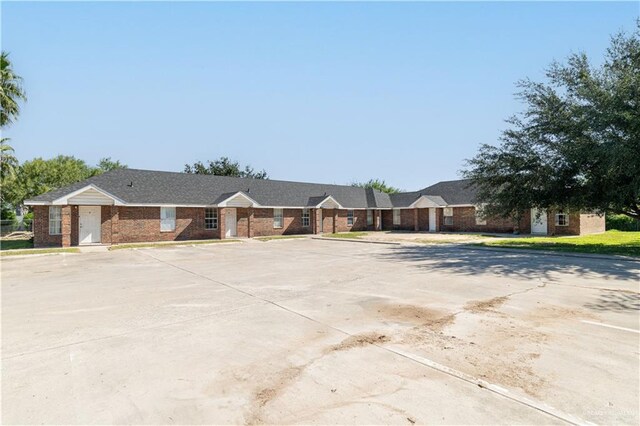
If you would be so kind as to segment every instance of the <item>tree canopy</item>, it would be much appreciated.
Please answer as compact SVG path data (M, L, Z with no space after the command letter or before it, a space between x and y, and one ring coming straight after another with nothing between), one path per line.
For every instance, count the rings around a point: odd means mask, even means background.
M111 157L105 157L100 159L97 165L93 170L93 175L100 174L109 171L117 169L124 169L129 167L118 160L112 160Z
M256 171L247 164L243 169L238 161L232 161L227 157L221 157L215 161L207 160L206 165L199 161L192 164L185 164L184 172L188 173L238 177L260 179L269 179L266 170Z
M371 179L366 182L354 182L350 185L355 187L370 188L378 190L382 192L389 193L397 193L402 191L398 188L387 185L385 181L380 179Z
M12 123L18 117L20 110L18 101L22 100L26 100L26 95L22 87L22 78L15 73L14 71L7 52L2 51L0 55L0 127L4 127Z
M39 158L24 162L16 168L14 175L4 181L2 191L2 201L14 205L20 205L25 200L49 191L72 184L116 168L126 168L127 166L117 161L113 161L109 158L103 158L96 167L90 166L83 160L70 156L61 155L47 160Z
M640 21L637 27L632 34L621 33L613 37L602 65L595 67L583 53L570 55L565 63L553 63L546 72L547 82L535 82L529 79L519 82L519 97L525 104L524 112L507 120L510 128L502 133L499 146L483 145L475 157L467 161L464 177L472 179L478 190L478 200L487 204L487 214L518 217L528 208L563 208L618 213L640 219Z

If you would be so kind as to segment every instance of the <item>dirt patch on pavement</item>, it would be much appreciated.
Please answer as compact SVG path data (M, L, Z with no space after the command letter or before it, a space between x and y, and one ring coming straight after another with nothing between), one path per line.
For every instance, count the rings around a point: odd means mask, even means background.
M455 321L455 315L446 313L438 310L430 309L419 306L404 304L380 304L372 307L376 316L386 320L408 323L426 327L434 331L438 331L449 325Z
M329 353L338 351L342 351L365 346L373 344L379 344L384 343L390 340L388 336L382 334L374 333L368 333L366 334L354 335L347 338L338 344L332 346L327 349L324 353Z
M519 388L530 396L539 397L540 393L547 381L535 373L531 363L531 358L537 358L540 354L518 354L506 362L493 359L498 362L481 363L477 366L476 373L478 377L491 383L495 383L515 388Z
M278 373L278 377L274 379L272 386L262 389L256 393L255 400L260 407L264 406L278 395L281 390L289 386L302 372L307 367L306 366L292 367L288 368Z
M546 385L546 379L537 374L535 364L540 357L540 346L548 340L549 336L545 333L532 327L530 323L505 315L484 317L478 321L471 316L462 314L464 321L471 321L473 331L463 336L455 336L442 330L455 319L455 315L446 315L432 323L433 327L415 326L402 335L401 343L419 347L426 351L429 357L438 362L492 383L520 389L528 395L538 397ZM491 299L471 302L465 307L465 311L472 313L490 312L507 301L508 297L499 297Z
M496 297L491 299L478 301L474 301L467 303L464 309L471 312L476 313L481 313L485 312L492 311L499 307L509 299L506 295L501 297Z
M578 318L589 318L591 319L598 318L598 316L586 310L580 309L575 309L554 305L547 305L538 308L528 313L527 318L534 321L538 325L545 323L555 322L565 320L572 320Z

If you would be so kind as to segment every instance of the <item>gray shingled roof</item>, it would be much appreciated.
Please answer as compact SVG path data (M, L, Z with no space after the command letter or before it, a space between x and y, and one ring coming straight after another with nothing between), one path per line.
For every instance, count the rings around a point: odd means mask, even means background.
M419 193L437 195L443 198L446 203L450 205L472 205L476 204L476 199L477 191L469 179L463 179L465 180L442 181L418 191Z
M261 205L269 206L305 207L315 205L330 195L345 208L391 208L392 204L388 195L379 191L349 186L254 179L130 169L118 169L93 177L81 182L40 195L28 201L43 202L50 202L86 186L92 184L129 204L170 204L205 205L216 204L225 198L241 191Z
M391 201L394 207L408 207L412 204L418 199L423 196L438 205L442 206L446 206L446 202L441 197L437 195L433 195L419 191L415 191L413 192L409 192L390 194Z
M43 194L27 201L50 202L91 184L117 197L128 204L146 204L215 205L240 191L263 206L308 207L317 205L330 195L345 208L379 208L408 207L422 195L439 205L474 204L476 193L469 180L443 181L418 191L399 193L390 195L376 190L342 185L334 185L231 177L130 169L118 169L93 177L81 182Z

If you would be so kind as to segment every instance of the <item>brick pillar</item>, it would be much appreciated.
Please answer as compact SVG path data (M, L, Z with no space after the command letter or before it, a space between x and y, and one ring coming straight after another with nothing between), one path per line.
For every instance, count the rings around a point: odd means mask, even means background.
M416 232L419 231L418 213L418 208L414 208L414 229Z
M220 239L225 239L226 237L226 232L225 225L226 227L225 218L226 209L224 208L219 208L218 221L218 225L220 233Z
M319 235L321 232L322 227L321 220L323 220L322 209L319 208L314 210L314 218L315 228L314 232Z
M441 224L443 213L443 209L441 208L436 208L436 221L435 232L440 232L441 230Z
M248 238L252 238L254 235L252 227L252 225L254 214L254 209L250 206L247 211L247 234Z
M333 223L333 227L332 233L336 233L337 231L337 220L338 212L336 208L332 209Z
M118 206L113 205L115 206L111 206L111 244L119 244L119 210Z
M62 247L71 247L71 206L67 205L61 207L61 224L62 244L61 242Z
M380 231L383 229L382 216L382 212L381 210L377 210L376 213L376 220L375 224L376 230Z

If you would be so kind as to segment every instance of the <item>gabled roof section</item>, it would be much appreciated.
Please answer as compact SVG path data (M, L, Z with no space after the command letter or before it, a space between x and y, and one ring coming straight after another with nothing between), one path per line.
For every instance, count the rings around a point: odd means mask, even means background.
M464 180L442 181L418 191L423 194L432 194L440 196L449 205L474 205L478 204L476 199L477 195L477 190L470 179L462 179Z
M447 206L447 204L442 197L438 196L425 195L421 195L408 207L417 208L424 208L443 207Z
M238 191L240 192L232 193L222 194L215 203L219 207L240 207L244 208L251 207L256 207L260 206L258 203L242 191Z
M26 205L34 204L35 205L41 204L60 205L74 204L91 205L121 205L125 204L123 200L93 184L89 184L87 185L52 199L39 201L37 196L34 200L25 200Z
M369 193L363 188L350 186L242 178L130 169L117 169L69 186L33 198L29 204L49 204L53 201L92 184L120 200L126 205L156 206L160 205L191 206L210 206L223 201L233 195L241 193L252 200L255 205L270 207L311 207L317 205L330 195L336 203L345 208L392 208L388 195L375 190ZM320 198L316 203L310 204L310 198ZM369 200L375 200L375 207L369 204Z
M321 202L316 205L315 204L315 208L334 208L343 209L344 207L333 197L329 195L324 198Z

